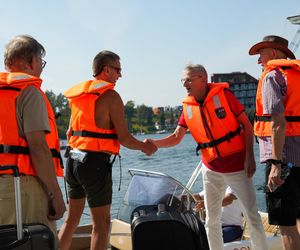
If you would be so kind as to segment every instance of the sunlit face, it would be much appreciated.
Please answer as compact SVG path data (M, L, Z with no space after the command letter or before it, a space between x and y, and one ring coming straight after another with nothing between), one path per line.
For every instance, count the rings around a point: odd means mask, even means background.
M118 60L106 65L107 69L108 81L112 83L116 83L119 78L122 77L121 70L122 70L121 68L120 61Z
M185 87L189 96L194 96L198 101L204 100L205 96L206 96L207 86L207 79L199 72L191 70L185 70L183 74L182 82L184 87Z
M274 59L275 54L274 49L270 48L263 48L265 49L260 49L259 52L260 57L258 59L258 64L261 64L264 69L267 65L268 61Z

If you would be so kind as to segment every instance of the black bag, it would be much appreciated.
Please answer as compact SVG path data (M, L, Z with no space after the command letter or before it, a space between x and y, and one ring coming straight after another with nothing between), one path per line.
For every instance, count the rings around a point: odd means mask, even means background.
M208 250L209 248L206 234L204 226L202 223L192 211L179 212L170 207L165 208L165 204L160 204L157 206L141 206L136 208L132 213L131 232L133 250L186 250Z
M0 225L0 249L3 250L15 249L24 250L36 250L34 249L43 250L54 250L54 236L51 230L45 225L37 223L26 224L22 224L21 198L20 190L20 186L19 171L17 166L0 166L0 171L11 169L14 173L15 188L16 210L17 225Z

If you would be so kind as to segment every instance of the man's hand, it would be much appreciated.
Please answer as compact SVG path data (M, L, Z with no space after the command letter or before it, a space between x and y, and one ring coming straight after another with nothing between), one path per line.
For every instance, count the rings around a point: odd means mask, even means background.
M148 156L150 156L157 151L157 147L156 146L153 142L153 140L149 139L145 139L144 142L144 146L142 150L142 152L146 154Z
M247 159L247 157L246 157L244 165L244 169L248 178L251 178L254 174L256 170L256 164L254 158L255 157L251 157L251 159Z
M57 196L50 197L49 202L49 206L48 219L51 220L57 220L63 217L64 213L66 210L65 204L63 199L61 195L57 195Z
M276 164L272 164L271 170L268 179L268 187L271 192L272 192L276 189L275 188L280 186L285 182L280 178L281 174L281 166L280 164L274 165Z
M204 201L202 197L198 194L194 194L194 197L196 201L195 208L197 212L199 212L205 209Z

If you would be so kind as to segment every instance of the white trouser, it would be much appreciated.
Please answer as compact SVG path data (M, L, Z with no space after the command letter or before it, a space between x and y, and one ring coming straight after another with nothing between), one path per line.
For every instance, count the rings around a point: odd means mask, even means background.
M202 163L202 170L204 194L204 199L206 210L206 228L210 249L215 250L223 250L223 242L221 224L221 212L222 202L227 186L230 186L235 193L241 204L246 219L249 224L252 249L257 250L267 250L268 248L265 234L259 213L258 212L256 202L256 197L253 185L252 178L248 178L244 170L231 173L221 173L210 170Z

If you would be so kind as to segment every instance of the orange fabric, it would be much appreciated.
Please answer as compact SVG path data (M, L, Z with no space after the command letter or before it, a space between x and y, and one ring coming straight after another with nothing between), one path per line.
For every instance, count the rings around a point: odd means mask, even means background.
M263 115L262 89L263 85L263 80L268 73L273 70L278 69L285 75L286 79L287 87L287 91L284 106L285 104L285 110L284 115L287 117L300 117L300 107L299 103L300 97L299 85L300 79L300 60L287 60L282 59L278 60L273 60L269 61L259 81L257 90L256 101L256 116L261 117L270 117L270 115ZM256 136L271 136L271 121L256 121L254 125L254 132ZM291 122L287 121L286 128L286 136L300 136L300 122Z
M208 83L209 91L201 108L193 96L187 96L183 102L183 111L186 123L193 137L197 143L208 143L220 138L231 132L237 130L240 126L234 114L231 112L230 107L226 99L224 92L224 88L229 88L227 83L210 84ZM244 136L242 132L240 134L235 136L229 140L223 142L217 145L217 146L201 149L202 158L206 161L209 162L221 156L222 157L245 150ZM218 111L225 115L221 118L218 117Z
M25 139L20 137L18 133L18 127L16 117L16 104L15 106L16 99L23 89L30 85L34 86L39 90L40 90L45 100L47 106L50 129L50 133L46 135L46 140L50 149L55 149L60 153L60 147L57 129L56 127L55 118L51 105L46 96L41 90L40 88L42 80L33 76L22 73L4 73L0 73L0 97L1 101L0 110L0 144L12 146L20 146L29 147ZM1 153L0 160L0 165L17 165L21 174L36 176L36 172L30 159L30 155L10 153ZM63 170L59 158L53 158L56 175L59 176L63 176ZM13 173L9 171L2 171L1 174L6 173ZM11 90L7 88L16 88L16 90Z
M71 123L72 131L83 131L83 130L96 133L107 134L116 134L116 129L103 129L96 126L95 119L95 104L98 98L101 98L101 94L110 89L113 89L115 85L111 83L100 80L88 80L90 81L83 82L75 86L66 92L65 91L65 96L70 100L71 112ZM82 150L100 152L100 151L109 152L113 154L118 154L120 149L120 142L116 139L110 139L98 138L79 136L71 136L69 141L69 145L73 148L81 149Z

